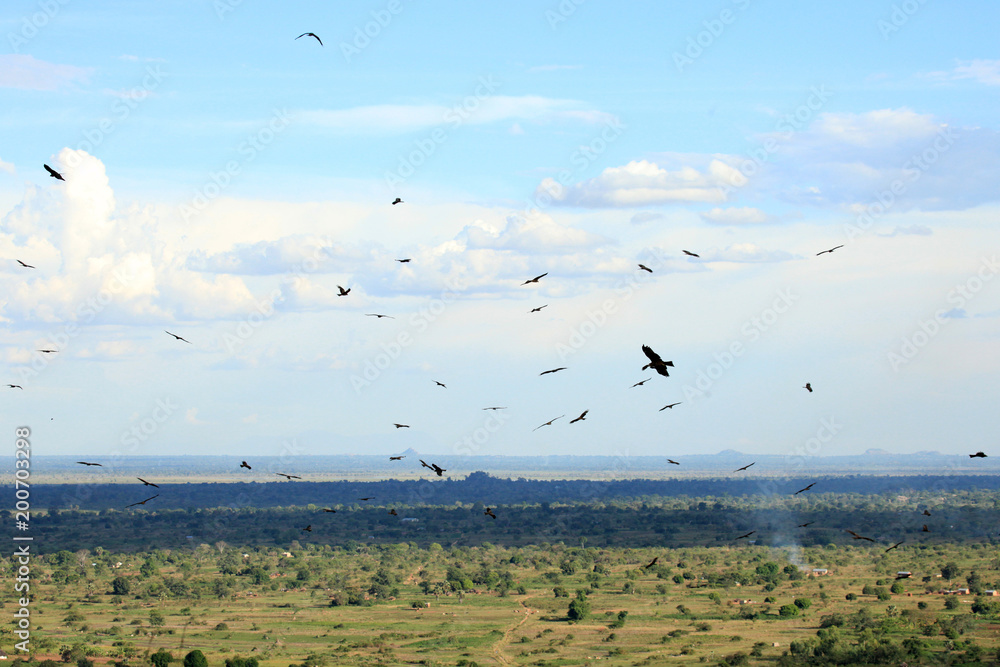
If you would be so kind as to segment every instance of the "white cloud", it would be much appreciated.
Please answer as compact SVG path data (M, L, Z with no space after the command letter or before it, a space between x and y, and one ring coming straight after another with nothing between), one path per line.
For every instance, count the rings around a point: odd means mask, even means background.
M637 225L644 224L648 222L665 219L666 217L664 214L656 212L642 211L633 215L630 219L630 223Z
M11 174L15 174L15 168L13 164L4 161L0 158L0 170Z
M763 211L759 209L750 207L735 207L721 208L717 207L705 212L699 214L703 221L714 224L729 225L738 225L761 224L773 222L774 218Z
M701 253L702 260L708 262L760 263L781 262L802 258L800 256L781 250L767 250L752 243L743 243L741 244L733 244L721 250L713 249L707 252Z
M893 237L901 235L933 235L933 230L926 225L914 224L912 225L896 226L890 233L879 233L878 236L885 237Z
M937 71L926 74L929 78L940 81L947 81L971 79L983 84L993 86L1000 85L1000 60L975 59L970 61L960 61L951 71Z
M94 69L44 62L29 55L15 54L2 54L0 58L0 88L4 87L26 90L54 91L69 86L75 82L87 82Z

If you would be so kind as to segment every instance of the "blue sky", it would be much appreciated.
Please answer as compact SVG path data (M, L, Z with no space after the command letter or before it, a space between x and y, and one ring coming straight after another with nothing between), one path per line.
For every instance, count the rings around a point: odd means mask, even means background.
M187 454L277 455L290 445L305 453L394 453L410 447L433 453L669 455L722 451L826 455L886 450L968 453L993 446L1000 306L998 205L1000 61L994 31L1000 11L993 3L860 2L784 7L744 0L709 3L521 2L502 4L388 2L271 4L200 0L145 6L124 2L51 2L9 2L0 28L0 382L23 386L0 393L0 424L33 426L38 454L118 455ZM669 379L642 370L644 343L675 363ZM64 173L65 183L47 177L43 162Z

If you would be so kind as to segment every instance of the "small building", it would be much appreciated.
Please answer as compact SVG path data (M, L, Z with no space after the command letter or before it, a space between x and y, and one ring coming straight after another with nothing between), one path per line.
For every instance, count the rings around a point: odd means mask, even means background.
M814 568L810 573L814 576L825 576L829 574L829 570L825 568Z
M0 660L4 660L8 659L8 657L6 653L4 651L0 650Z
M991 589L983 591L983 595L988 596L1000 596L1000 591Z
M913 574L909 571L898 571L896 577L898 579L906 578L910 578Z

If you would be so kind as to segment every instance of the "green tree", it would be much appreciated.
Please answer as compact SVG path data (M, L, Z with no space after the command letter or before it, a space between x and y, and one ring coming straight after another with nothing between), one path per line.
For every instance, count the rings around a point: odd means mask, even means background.
M957 564L953 562L949 562L941 569L941 573L943 578L947 580L950 580L959 576L961 571Z
M152 610L149 614L149 621L151 626L156 627L162 627L165 623L165 617L160 611L156 610Z
M115 595L125 595L129 594L131 587L130 581L126 578L118 575L112 582L112 593Z
M793 604L789 605L783 605L779 610L779 615L782 617L792 617L797 616L799 612L799 608Z
M200 650L195 649L188 653L184 658L183 663L184 667L208 667L208 663L206 658Z
M151 655L149 659L152 664L156 667L168 667L170 662L172 662L173 658L172 654L166 651L161 647L157 652Z
M568 615L571 620L580 621L588 617L590 613L590 605L589 601L584 593L578 592L577 596L570 604L568 610Z

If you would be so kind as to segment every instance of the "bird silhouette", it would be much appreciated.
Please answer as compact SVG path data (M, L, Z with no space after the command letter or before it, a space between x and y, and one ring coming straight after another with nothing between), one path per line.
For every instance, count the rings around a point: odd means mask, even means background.
M35 269L36 267L32 265L29 265L18 259L16 260L22 267L26 268Z
M694 253L686 250L682 250L683 253L690 256L698 258L700 258L700 255Z
M568 367L561 367L549 370L548 370L541 373L539 374L542 375L549 374L558 372L559 371L564 370Z
M875 541L874 539L860 535L853 531L849 529L845 531L852 535L852 539L859 540L864 540L869 541L874 543Z
M637 387L643 385L651 379L652 378L648 378L644 380L633 384L631 388Z
M984 452L980 451L976 453L968 456L971 458L987 458L987 456Z
M443 388L447 388L446 385L440 382L435 380L435 384Z
M732 472L735 472L744 471L755 464L757 462L752 462L752 463L737 469Z
M585 420L586 415L588 414L589 410L585 410L581 415L576 418L571 420L569 423L571 424L576 422Z
M339 292L337 296L347 296L350 292L352 288L349 288L345 290L342 286L337 285Z
M422 466L430 469L433 469L432 465L428 464L423 460L419 460Z
M397 460L401 460L406 457L402 455L400 456L390 456L389 459L391 461Z
M306 32L294 39L298 40L302 37L309 36L314 38L319 42L322 47L324 45L323 44L320 38L314 33L310 32Z
M530 311L528 312L531 313L540 312L543 308L547 307L548 304L542 306L534 308Z
M52 177L58 180L65 181L64 177L58 172L53 169L47 164L43 164L43 166L48 173L50 177Z
M407 263L411 262L411 258L405 258L403 259L396 259L395 261L399 263Z
M57 352L58 352L58 350L48 349L40 349L35 351L46 354L53 354Z
M806 487L795 492L793 495L796 495L812 488L815 484L815 483L816 482L812 483Z
M157 484L151 483L147 481L142 478L136 478L143 482L145 486L151 486L156 488L160 488Z
M905 542L905 540L896 543L885 550L885 554L892 550L896 549Z
M816 522L806 522L808 523L800 524L797 527L801 528L806 527Z
M843 244L841 244L830 249L822 251L816 254L816 256L819 256L826 253L832 253L837 249L844 247Z
M400 203L404 203L402 199L397 197L391 203L392 205L396 205Z
M930 532L930 530L927 524L924 524L922 527L922 532Z
M410 426L405 424L394 423L394 425L397 429L404 428L410 428Z
M366 314L366 316L372 316L376 317L380 319L385 318L396 319L392 316L385 315L383 314L372 313L370 314Z
M654 566L658 561L658 557L654 557L649 563L642 567L645 569L648 569Z
M680 404L683 402L674 402L676 403L669 404L659 409L659 411L662 411L666 409L671 409L675 406Z
M282 473L274 473L278 476L282 476L288 479L288 480L295 479L301 479L303 478L299 476Z
M931 516L931 513L928 511L930 510L925 509L922 513L923 516Z
M165 330L164 331L176 339L180 341L182 341L191 344L190 341L189 341L182 337Z
M650 363L642 367L642 371L648 368L653 368L656 372L665 377L669 377L668 366L673 367L674 365L672 361L663 361L662 358L647 345L643 345L642 350L648 359Z
M811 383L808 382L802 387L808 390L808 392L812 393L813 391L812 386L811 388Z
M245 461L242 461L240 466L241 468L245 468L249 470L252 470L251 466Z
M669 464L680 465L680 463L668 458L667 460Z
M493 508L487 507L486 507L484 512L484 516L485 515L489 516L495 519L497 518L495 514L492 509Z
M749 532L734 539L742 539L747 538L752 535L755 534L756 530Z
M650 273L653 273L652 269L651 269L641 263L637 265L639 269L646 271Z
M541 428L545 426L551 425L553 422L565 416L566 415L561 416L553 419L541 425L532 431L536 431Z
M323 508L322 511L328 513L336 513L336 510L335 510L331 508Z
M22 389L23 391L23 387L19 385L11 384L9 384L5 385L9 388L15 388Z
M142 501L125 506L126 509L133 506L142 505L159 496L161 494L157 494L153 496Z
M304 528L301 530L304 532L312 532L312 528L311 525L312 524L308 525Z
M76 463L81 464L87 466L96 466L103 467L103 465L99 463L95 463L82 461L79 461Z
M360 501L368 501L374 499L374 497L362 497L364 498L359 498Z
M395 509L390 509L387 513L393 516L398 516L398 515Z
M549 274L547 272L533 278L525 281L522 285L526 285L532 283L536 283L542 278Z
M483 410L493 410L493 411L497 410L508 409L505 407L485 407L487 408L483 408Z
M443 476L443 472L447 472L445 471L447 470L440 467L436 464L432 463L431 466L432 468L439 477Z

